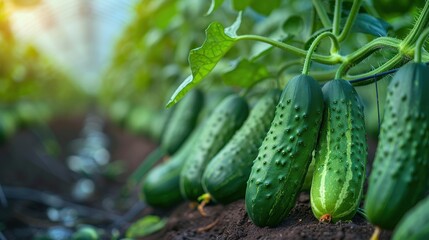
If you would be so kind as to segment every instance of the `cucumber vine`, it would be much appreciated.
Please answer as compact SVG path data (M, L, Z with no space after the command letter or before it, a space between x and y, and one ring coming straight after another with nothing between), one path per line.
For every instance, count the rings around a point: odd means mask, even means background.
M299 59L305 58L302 73L313 75L309 68L312 61L323 65L336 67L336 71L330 70L324 71L321 77L314 75L315 79L322 82L334 78L342 78L349 81L355 85L367 85L373 83L376 78L372 77L400 66L412 59L416 50L416 60L418 60L418 56L425 60L429 59L429 54L416 49L416 44L423 45L417 40L429 23L429 2L426 1L424 7L412 29L404 39L385 36L376 37L357 49L351 51L342 47L351 35L359 16L362 5L370 12L375 13L373 7L367 4L363 4L364 0L354 0L345 20L344 21L343 0L336 0L333 12L333 19L331 20L325 6L318 0L313 0L312 3L323 28L317 30L313 25L309 28L321 32L312 39L309 49L290 42L279 41L269 37L253 34L237 35L236 32L241 22L241 12L232 27L226 29L218 22L213 23L206 29L206 40L202 46L191 51L189 59L192 73L179 87L171 98L167 106L171 106L182 98L184 94L206 77L223 57L237 42L245 40L265 43L294 55ZM387 49L392 49L396 52L394 56L371 70L349 73L351 69L369 58L376 53ZM317 49L321 41L327 37L331 39L331 48L328 54L316 53ZM316 20L312 20L311 25L317 24ZM280 72L285 71L282 66ZM366 79L361 81L358 79Z

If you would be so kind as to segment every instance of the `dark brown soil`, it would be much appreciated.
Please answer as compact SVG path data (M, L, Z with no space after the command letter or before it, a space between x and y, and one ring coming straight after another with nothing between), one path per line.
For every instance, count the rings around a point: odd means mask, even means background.
M350 222L341 222L334 224L319 223L314 217L311 211L308 193L302 193L296 206L291 212L287 219L279 226L274 228L261 228L254 225L247 216L244 206L244 201L240 200L225 206L218 205L205 207L209 217L202 217L197 210L190 208L189 203L184 203L172 211L168 221L167 227L162 231L143 239L149 240L162 239L229 239L231 240L246 239L347 239L353 240L360 239L370 239L374 229L362 216L358 215ZM391 234L390 232L383 231L381 235L380 239L389 239Z

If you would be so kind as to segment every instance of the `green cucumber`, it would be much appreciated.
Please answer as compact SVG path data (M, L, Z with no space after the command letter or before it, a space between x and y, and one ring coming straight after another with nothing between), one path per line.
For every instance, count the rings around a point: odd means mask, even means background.
M315 217L321 221L329 221L336 222L340 220L350 220L355 214L359 206L363 190L367 152L367 147L364 114L364 107L359 96L350 83L344 80L337 79L330 81L324 85L323 90L325 107L323 119L318 142L315 153L315 170L311 187L311 193L310 197L312 210Z
M169 159L167 161L160 164L151 170L147 175L142 184L142 195L146 203L152 206L166 208L171 207L183 200L183 198L181 194L179 185L180 173L185 162L194 146L202 128L198 127L193 132L178 151Z
M245 198L246 204L246 210L251 220L258 226L276 226L285 218L294 206L305 177L317 139L323 112L323 95L319 84L311 77L307 75L298 75L290 80L283 91L280 101L277 106L275 116L267 135L262 144L252 167L251 174L248 180Z
M384 119L382 123L378 146L369 181L368 191L365 201L365 211L370 222L378 227L386 229L393 229L405 213L424 197L429 174L429 95L427 91L429 87L429 69L425 64L417 63L408 63L400 68L393 78L389 85L384 112Z
M182 170L180 178L180 187L182 194L186 199L195 200L204 193L201 183L201 178L207 164L230 139L237 130L243 123L247 117L249 111L247 103L244 99L236 95L231 95L224 99L215 109L208 119L196 144Z
M236 132L232 138L210 162L207 166L202 179L202 185L205 191L210 194L215 201L225 204L244 197L246 187L246 183L249 176L251 168L253 164L253 159L257 156L259 148L267 132L274 117L275 111L275 107L278 102L280 94L280 90L274 90L269 92L263 97L258 102L241 128Z
M312 159L308 168L307 172L305 176L304 182L302 186L301 191L305 191L308 192L310 191L313 177L315 165L314 152L313 150L312 155Z
M394 231L392 239L395 240L401 240L405 239L410 240L425 240L429 239L429 197L427 197L421 201L414 207L408 211L405 215L400 221Z
M194 128L195 128L199 114L203 108L204 102L204 96L201 90L195 89L187 94L176 106L174 111L164 131L161 142L161 147L166 150L168 154L173 154L179 149L182 144L191 133Z
M127 184L130 188L132 188L142 181L142 180L146 175L153 167L156 163L162 159L166 154L165 150L159 147L158 147L148 154L133 173L129 176Z

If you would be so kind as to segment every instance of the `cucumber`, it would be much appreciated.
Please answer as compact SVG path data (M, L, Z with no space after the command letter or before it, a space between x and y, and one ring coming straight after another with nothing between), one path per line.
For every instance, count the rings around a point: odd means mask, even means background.
M127 184L129 188L132 188L141 182L143 178L144 178L157 162L161 160L166 154L165 150L159 147L158 147L148 154L145 158L133 172L130 176L129 176Z
M299 192L302 186L311 158L312 152L316 143L323 113L323 95L319 84L311 77L307 75L298 75L290 80L286 85L276 109L275 117L255 159L247 185L245 198L247 214L256 226L276 226L286 217L295 204Z
M281 92L277 89L269 92L263 97L258 102L241 128L236 132L232 138L210 162L205 169L202 179L202 185L205 192L209 193L212 199L223 204L226 204L244 197L247 182L254 159L258 153L258 149L262 142L267 132L274 117L275 107L278 101Z
M178 103L164 131L161 142L161 147L166 150L166 153L173 154L179 149L182 144L191 133L194 128L195 128L199 114L203 108L204 102L204 96L201 90L195 89L187 94L182 101Z
M330 81L324 85L323 89L325 108L319 139L315 153L315 170L311 186L311 193L310 197L312 210L315 217L321 221L331 221L335 223L340 220L350 220L355 214L358 208L361 198L363 190L367 152L367 147L364 114L364 107L356 91L349 82L339 79Z
M142 184L142 197L146 203L154 207L168 208L173 206L183 200L183 198L181 194L179 185L180 173L184 164L196 142L201 131L202 127L197 127L178 151L168 160L153 168L147 175Z
M313 150L312 155L312 159L308 168L307 172L305 176L304 182L302 186L301 191L309 192L310 191L313 177L315 165L314 152Z
M427 91L429 87L429 70L426 65L419 63L408 63L400 68L393 78L388 87L388 91L377 151L369 181L369 185L364 207L369 221L380 228L393 229L406 212L424 197L429 175L429 128L428 124L429 110L429 95Z
M201 178L207 164L230 139L237 130L243 123L247 117L249 111L247 103L244 99L236 95L231 95L224 99L215 109L208 119L194 148L191 152L180 174L180 187L182 195L189 200L197 200L198 197L204 193L201 183Z
M395 240L401 240L405 239L412 240L425 240L429 239L429 197L427 197L421 201L414 207L408 211L405 215L400 221L394 231L392 239Z
M170 207L184 199L181 195L179 185L180 173L184 163L188 157L191 150L195 144L198 137L203 127L207 117L214 109L227 95L231 94L231 92L221 91L223 92L216 91L218 92L210 92L207 99L208 100L200 114L203 120L193 131L176 153L167 161L154 168L148 173L146 178L143 182L142 189L142 195L148 204L155 207L163 207L165 208ZM132 176L137 176L139 177L133 179L140 179L144 176L145 172L137 170ZM141 164L140 168L145 165L149 167L153 165L145 164L146 161ZM163 148L158 148L158 151L164 153ZM163 156L158 155L158 159Z

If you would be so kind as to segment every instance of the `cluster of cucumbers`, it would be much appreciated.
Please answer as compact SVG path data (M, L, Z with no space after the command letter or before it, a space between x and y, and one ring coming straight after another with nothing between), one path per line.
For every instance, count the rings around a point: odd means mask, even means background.
M267 91L251 108L244 97L231 93L210 107L203 103L207 95L197 90L189 94L178 104L164 133L161 144L170 157L152 169L142 181L142 196L148 204L159 207L171 207L184 199L195 201L203 194L208 194L214 202L225 204L244 198L249 219L258 226L277 226L284 220L294 206L301 189L310 189L311 206L314 216L321 221L334 222L353 219L364 195L363 188L366 177L367 146L363 103L353 86L347 81L341 79L331 80L322 86L309 75L299 75L288 81L283 91L274 89ZM403 66L390 83L386 109L380 135L380 141L366 195L364 209L370 222L381 228L393 229L408 210L425 197L429 181L429 95L424 95L424 90L429 88L429 71L424 64L410 63ZM405 228L416 228L408 218L413 218L412 211L401 224L397 234L407 234ZM425 214L416 214L415 218L426 218L429 213ZM417 207L427 206L428 199ZM429 228L427 224L421 228Z

